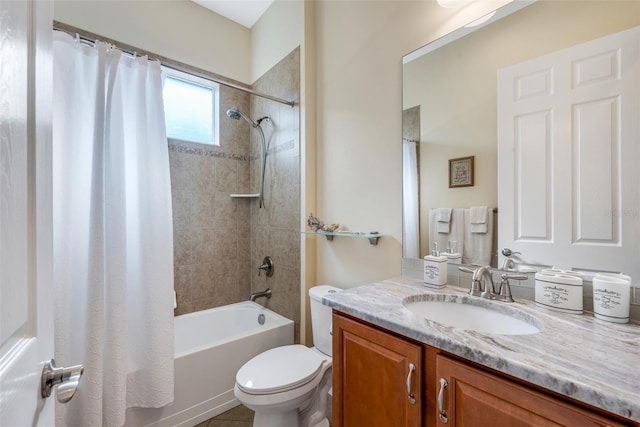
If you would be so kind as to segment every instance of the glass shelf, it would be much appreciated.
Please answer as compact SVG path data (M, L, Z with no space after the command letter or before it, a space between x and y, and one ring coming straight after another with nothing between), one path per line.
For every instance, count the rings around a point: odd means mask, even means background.
M353 232L347 231L343 232L339 231L338 232L310 231L302 231L303 234L318 235L325 236L328 241L332 241L335 236L347 237L364 238L368 239L370 244L375 246L378 242L378 239L384 236L376 232L371 232L367 233L361 232Z
M254 194L230 194L230 197L233 198L259 198L260 196L259 192Z

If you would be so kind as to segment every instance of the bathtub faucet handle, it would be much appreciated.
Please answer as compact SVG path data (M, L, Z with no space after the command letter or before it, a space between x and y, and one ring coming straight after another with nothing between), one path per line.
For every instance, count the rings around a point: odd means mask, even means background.
M270 277L273 275L274 271L274 264L273 260L270 256L266 256L263 260L261 266L257 267L258 271L258 276L260 276L262 270L265 272L266 277Z

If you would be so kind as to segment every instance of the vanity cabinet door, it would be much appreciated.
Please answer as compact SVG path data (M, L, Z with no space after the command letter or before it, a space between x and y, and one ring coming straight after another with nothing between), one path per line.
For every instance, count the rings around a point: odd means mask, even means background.
M421 425L422 390L422 347L413 343L380 330L350 319L334 312L333 321L333 414L332 427L391 427L395 426L410 427Z
M462 426L467 427L475 427L498 426L502 427L519 426L574 426L578 427L599 426L619 426L624 425L607 418L575 406L516 383L446 357L439 354L436 358L436 380L438 395L436 407L437 426L444 427Z

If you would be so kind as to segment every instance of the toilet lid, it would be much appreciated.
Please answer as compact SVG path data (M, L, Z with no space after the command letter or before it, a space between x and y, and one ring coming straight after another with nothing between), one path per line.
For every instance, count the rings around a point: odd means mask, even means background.
M240 368L236 375L236 382L239 388L249 394L267 394L285 391L298 387L312 380L319 372L325 359L316 352L302 345L290 345L271 349L260 354L250 360Z

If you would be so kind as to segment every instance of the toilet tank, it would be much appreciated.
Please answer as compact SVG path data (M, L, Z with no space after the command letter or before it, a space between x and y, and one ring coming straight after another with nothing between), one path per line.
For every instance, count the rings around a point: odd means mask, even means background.
M332 311L331 307L327 306L322 303L323 296L330 293L342 291L340 289L332 286L324 285L320 285L309 289L312 330L314 346L323 353L330 356L332 355L332 338L331 333L332 315Z

